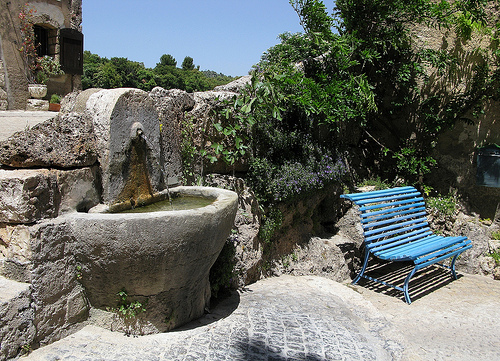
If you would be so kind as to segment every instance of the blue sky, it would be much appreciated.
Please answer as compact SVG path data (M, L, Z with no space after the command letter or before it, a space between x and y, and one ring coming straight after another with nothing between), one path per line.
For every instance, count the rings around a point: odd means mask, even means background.
M104 57L125 57L133 61L143 62L146 67L154 67L159 60L162 54L172 54L177 61L179 68L185 56L192 57L201 70L211 70L233 76L246 75L252 66L258 62L263 52L279 42L278 35L285 32L302 32L298 17L287 0L83 0L83 17L84 49Z

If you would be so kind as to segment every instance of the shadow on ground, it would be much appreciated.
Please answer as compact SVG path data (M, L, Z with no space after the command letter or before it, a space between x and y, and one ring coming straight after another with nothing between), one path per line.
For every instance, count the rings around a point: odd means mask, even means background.
M240 296L237 291L233 291L228 295L219 299L212 299L211 302L210 309L206 309L205 315L198 319L190 322L185 325L168 332L172 333L194 329L198 327L205 326L218 321L231 315L238 307L240 303Z
M439 266L434 265L415 273L411 279L409 285L409 292L412 302L416 301L437 290L453 282L450 270ZM380 263L372 264L367 268L366 275L396 286L403 287L405 279L414 267L413 263L399 262ZM401 299L404 303L404 297L403 292L382 284L362 278L357 284L370 290ZM457 272L457 278L463 277Z

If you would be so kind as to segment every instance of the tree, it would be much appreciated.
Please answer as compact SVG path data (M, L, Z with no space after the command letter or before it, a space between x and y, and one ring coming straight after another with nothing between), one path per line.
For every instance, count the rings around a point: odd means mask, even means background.
M185 70L194 70L195 68L193 58L186 56L183 61L182 64L182 69Z
M157 65L177 67L177 62L175 58L172 55L168 54L163 54L160 58L160 63L157 64Z
M110 59L100 57L88 51L84 51L84 73L82 79L82 83L83 89L93 88L106 88L129 87L137 88L148 91L158 86L168 89L176 89L185 90L189 92L210 90L219 85L226 84L235 79L220 74L216 77L209 76L195 68L193 63L193 59L188 57L184 60L182 69L176 67L177 62L170 53L162 55L159 63L157 63L154 69L146 68L143 63L132 61L122 57L114 57ZM208 74L215 73L209 71Z

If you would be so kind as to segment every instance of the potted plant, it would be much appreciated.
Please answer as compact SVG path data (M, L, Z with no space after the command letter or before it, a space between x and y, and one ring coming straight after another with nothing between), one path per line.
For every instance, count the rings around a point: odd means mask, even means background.
M52 95L49 102L49 111L54 111L59 112L61 107L60 102L62 97L57 94L52 94Z

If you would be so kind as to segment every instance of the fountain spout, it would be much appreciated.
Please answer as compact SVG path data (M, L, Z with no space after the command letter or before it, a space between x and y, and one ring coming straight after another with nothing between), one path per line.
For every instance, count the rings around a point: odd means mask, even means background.
M139 122L134 122L131 127L130 132L130 138L132 141L142 139L140 138L144 138L144 130L143 125Z

